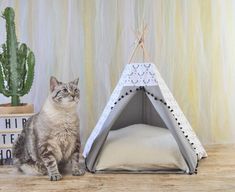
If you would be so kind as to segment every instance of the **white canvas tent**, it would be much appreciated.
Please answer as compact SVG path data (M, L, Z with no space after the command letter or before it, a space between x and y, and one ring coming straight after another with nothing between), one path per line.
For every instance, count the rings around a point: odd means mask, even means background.
M156 172L164 173L175 172L197 173L197 168L199 160L207 156L206 152L174 98L161 76L156 67L153 63L131 63L137 49L142 47L144 60L148 57L144 44L144 36L148 26L145 26L142 33L137 33L137 45L133 51L129 61L124 70L119 81L110 98L99 120L86 143L83 154L87 169L92 172L105 171L109 171Z
M110 130L116 130L131 125L141 123L165 128L171 133L179 148L179 150L188 168L185 172L191 173L195 173L200 159L207 156L206 152L194 132L164 81L161 76L156 67L153 63L130 63L132 64L127 64L116 87L113 92L98 122L87 141L84 150L83 155L85 158L87 169L92 172L97 172L96 166L102 154L102 150L106 142L105 142L109 134ZM142 169L141 171L146 171Z

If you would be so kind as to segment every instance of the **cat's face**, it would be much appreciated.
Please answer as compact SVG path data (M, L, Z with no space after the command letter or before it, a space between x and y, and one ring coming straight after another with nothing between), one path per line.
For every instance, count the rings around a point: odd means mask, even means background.
M53 102L58 105L62 107L67 108L75 106L78 102L80 97L80 92L78 88L78 83L79 79L75 79L75 80L68 83L63 83L58 81L55 77L51 77L50 82L50 87L51 93L50 95Z

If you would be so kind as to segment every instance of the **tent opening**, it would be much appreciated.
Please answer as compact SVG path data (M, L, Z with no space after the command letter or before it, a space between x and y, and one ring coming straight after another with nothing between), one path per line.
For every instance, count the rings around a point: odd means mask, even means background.
M123 172L127 171L140 172L161 172L165 173L172 172L188 172L188 167L173 136L156 110L144 90L144 89L137 91L122 111L112 126L110 130L97 160L96 171L107 171L114 172L119 171Z

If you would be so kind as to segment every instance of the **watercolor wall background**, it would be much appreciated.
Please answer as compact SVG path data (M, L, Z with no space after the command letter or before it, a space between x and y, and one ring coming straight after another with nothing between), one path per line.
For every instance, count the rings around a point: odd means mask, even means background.
M7 6L12 6L16 13L16 27L18 40L27 43L33 50L36 56L36 68L35 79L31 93L24 97L22 101L34 103L37 111L39 111L48 94L49 79L52 74L62 81L68 81L80 76L81 101L78 109L81 121L82 140L83 144L94 126L119 78L122 71L135 45L135 32L142 27L143 23L148 24L148 32L145 37L145 45L150 57L149 61L155 63L170 89L201 140L204 144L213 143L225 143L234 142L235 134L235 1L229 0L224 1L216 0L95 0L0 0L0 12ZM5 21L0 17L0 43L5 42ZM142 61L142 53L138 52L139 56L135 57L135 62ZM6 98L0 96L0 103L10 101Z

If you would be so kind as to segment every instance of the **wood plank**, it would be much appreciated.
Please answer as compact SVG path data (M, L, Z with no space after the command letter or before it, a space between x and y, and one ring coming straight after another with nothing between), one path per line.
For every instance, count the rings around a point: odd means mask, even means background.
M215 192L218 191L235 192L235 145L230 144L228 145L212 145L206 147L209 157L201 161L199 166L197 175L171 174L94 174L88 173L84 176L78 177L67 175L64 176L63 180L56 182L48 181L47 176L29 176L23 175L15 171L15 169L10 166L0 166L0 190L5 191L23 191L25 192L30 191L40 192L38 191L63 192L78 191L91 192L102 191L106 192L117 191L121 192L122 191L134 192L141 191L172 191L176 192L189 191L191 192L196 191L211 191Z

